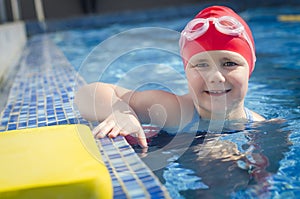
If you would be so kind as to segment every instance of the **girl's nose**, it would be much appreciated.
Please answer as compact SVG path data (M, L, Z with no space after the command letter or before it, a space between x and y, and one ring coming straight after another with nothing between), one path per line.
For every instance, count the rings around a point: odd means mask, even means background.
M223 83L225 82L225 78L223 74L218 70L215 70L211 71L211 72L209 76L209 82L212 83Z

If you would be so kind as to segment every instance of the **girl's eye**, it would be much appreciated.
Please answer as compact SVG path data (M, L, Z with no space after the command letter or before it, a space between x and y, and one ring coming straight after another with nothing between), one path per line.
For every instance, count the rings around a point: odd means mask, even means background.
M223 66L228 67L237 66L238 64L234 62L228 61L224 63Z
M194 67L197 68L202 68L207 67L210 65L207 63L197 63L199 64L195 64Z

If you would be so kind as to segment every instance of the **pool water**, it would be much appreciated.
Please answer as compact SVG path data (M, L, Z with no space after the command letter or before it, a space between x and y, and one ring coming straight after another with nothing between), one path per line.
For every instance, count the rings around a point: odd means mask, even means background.
M280 8L260 8L248 10L240 13L247 21L252 30L256 44L257 61L255 70L250 80L246 104L248 108L259 113L268 119L278 119L259 123L254 123L250 125L238 124L231 126L229 131L211 134L204 131L194 132L191 143L185 143L185 135L176 135L177 141L172 145L168 145L174 137L166 132L161 132L151 140L148 154L142 158L166 186L172 198L298 198L300 193L300 177L299 173L300 163L300 61L300 21L280 21L277 16L300 13L300 8L284 7ZM159 19L150 21L122 24L117 23L97 29L72 30L48 34L61 49L72 64L87 82L102 81L136 89L164 89L180 94L187 92L186 82L181 59L178 53L178 35L176 31L181 31L193 14L170 19ZM146 44L152 41L153 35L167 49L143 47L123 53L119 50L133 43ZM116 39L109 40L109 37L121 34L125 31L129 31L126 42L121 43ZM152 34L156 28L166 28L175 31L169 34ZM151 153L156 154L164 166L159 168L154 166ZM141 37L131 34L130 30L141 27L141 31L146 30ZM179 147L189 145L182 153L178 151ZM107 46L103 47L103 41L108 41ZM145 27L156 27L150 31ZM134 148L139 152L139 147Z

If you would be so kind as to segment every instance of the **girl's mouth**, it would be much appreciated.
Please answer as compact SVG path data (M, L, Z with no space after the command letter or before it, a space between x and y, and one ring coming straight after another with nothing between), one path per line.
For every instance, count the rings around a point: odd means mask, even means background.
M231 89L228 89L224 90L215 90L203 91L209 95L214 96L221 96L225 94L226 94L231 91Z

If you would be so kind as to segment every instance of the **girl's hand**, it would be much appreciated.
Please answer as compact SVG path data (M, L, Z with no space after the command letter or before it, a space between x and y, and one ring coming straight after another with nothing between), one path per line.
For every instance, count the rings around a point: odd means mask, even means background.
M146 148L147 147L147 143L145 134L141 125L137 118L129 111L124 112L116 111L115 111L96 127L92 131L95 137L98 138L102 138L106 136L113 138L117 137L119 135L126 136L130 134L132 136L137 138L139 144L142 148Z

